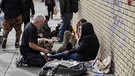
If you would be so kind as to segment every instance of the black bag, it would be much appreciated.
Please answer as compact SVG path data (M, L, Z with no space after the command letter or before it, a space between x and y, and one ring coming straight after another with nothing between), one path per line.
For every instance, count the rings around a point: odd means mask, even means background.
M78 12L78 1L80 0L70 0L71 4L71 11L75 13Z
M87 69L83 63L81 62L73 61L69 61L61 60L59 61L51 61L45 64L41 70L39 76L80 76L85 73L86 73Z

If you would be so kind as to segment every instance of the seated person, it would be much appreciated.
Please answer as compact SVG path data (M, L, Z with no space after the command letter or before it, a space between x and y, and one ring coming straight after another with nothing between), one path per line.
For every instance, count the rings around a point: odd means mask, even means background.
M67 32L64 32L64 37L62 46L61 46L57 49L57 53L63 52L63 51L67 50L66 46L67 47L69 42L71 42L72 46L75 46L77 42L77 39L75 38L76 37L71 34L72 33L68 31L69 32L65 31ZM83 23L87 22L87 20L86 20L82 18L82 19L79 20L76 26L76 31L75 31L72 29L72 31L74 34L75 36L75 32L76 32L76 33L79 39L80 37L80 27L81 27ZM72 25L71 27L72 28Z
M40 53L41 52L43 52L46 56L46 54L50 53L50 51L44 48L40 47L37 45L38 37L37 32L37 28L39 28L43 26L45 19L46 18L42 15L36 15L33 20L33 21L28 23L24 30L22 37L22 42L20 48L20 52L22 56L22 58L18 61L16 62L16 66L18 66L22 64L27 64L29 66L42 67L46 62L44 58Z
M48 26L49 16L45 16L46 19L42 27L38 29L38 37L41 38L50 38L51 28Z
M77 41L77 40L74 35L73 36L71 32L67 30L67 31L64 32L64 38L62 46L59 47L56 52L58 53L62 52L66 50L68 50L74 46L76 45ZM71 44L70 45L70 43L71 43ZM69 47L68 48L68 46L69 46Z
M70 51L68 50L57 54L51 55L49 57L50 60L57 59L62 59L67 60L72 59L78 61L87 61L95 59L97 55L99 48L99 42L97 37L94 31L94 29L91 23L87 22L86 22L82 25L81 32L81 36L78 43L79 46L75 48L72 48Z
M61 23L58 23L58 24L55 29L56 30L54 30L51 32L50 37L58 37L59 35L60 27Z
M82 18L82 19L79 20L76 26L76 33L78 37L79 39L80 37L80 33L81 35L80 30L81 30L80 27L81 27L83 23L87 22L87 20L86 20Z

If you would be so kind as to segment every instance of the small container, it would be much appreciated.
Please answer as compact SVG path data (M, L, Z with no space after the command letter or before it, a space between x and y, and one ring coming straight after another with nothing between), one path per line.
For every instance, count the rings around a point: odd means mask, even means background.
M106 76L103 74L96 74L93 76Z

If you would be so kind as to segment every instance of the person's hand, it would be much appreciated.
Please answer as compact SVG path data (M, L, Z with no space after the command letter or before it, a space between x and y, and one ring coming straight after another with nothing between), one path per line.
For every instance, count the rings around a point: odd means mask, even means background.
M69 54L70 51L64 51L64 54Z
M44 49L43 53L46 54L50 53L50 51L46 49Z
M43 34L41 33L37 35L40 37L43 38Z
M34 15L29 16L31 17L32 20L34 17Z

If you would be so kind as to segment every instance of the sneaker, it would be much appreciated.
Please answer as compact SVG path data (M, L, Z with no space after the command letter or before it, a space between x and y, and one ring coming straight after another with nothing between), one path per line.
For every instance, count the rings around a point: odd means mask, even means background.
M20 44L16 42L15 44L15 48L19 48L20 46Z
M22 58L16 59L16 67L25 66L27 66L27 62L26 64L27 60L27 59L23 57Z
M6 44L7 40L6 38L3 38L2 44L2 48L5 49L6 48Z

